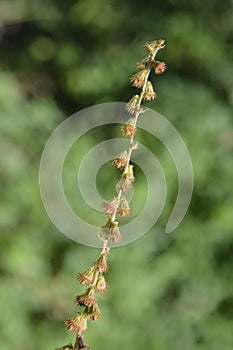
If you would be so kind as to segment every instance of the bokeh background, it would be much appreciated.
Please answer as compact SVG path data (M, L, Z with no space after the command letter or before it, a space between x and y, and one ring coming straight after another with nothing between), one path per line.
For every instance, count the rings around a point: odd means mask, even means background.
M159 350L207 350L233 350L233 268L232 189L233 167L232 161L233 135L231 108L233 100L232 48L233 38L232 4L230 0L180 1L80 0L54 1L0 0L0 60L1 166L0 243L0 350L51 350L74 339L64 328L63 319L75 313L74 296L83 290L75 280L76 273L85 270L98 256L99 250L79 245L64 236L50 222L42 205L38 183L38 171L41 154L49 136L59 123L73 113L97 103L120 101L127 101L135 91L129 84L129 76L135 72L135 62L143 57L143 42L164 37L168 45L158 56L167 62L169 69L164 75L154 80L158 98L149 105L170 120L182 136L190 152L194 167L195 185L191 205L183 222L171 235L165 235L164 229L177 193L177 177L174 165L159 142L142 135L162 164L168 180L168 195L165 209L159 220L150 232L132 244L112 250L110 257L110 271L107 276L110 291L98 299L104 318L90 325L85 339L95 350L120 349L135 350L145 348ZM89 134L82 147L88 150L102 135ZM108 182L108 174L103 172L100 182L100 192L105 190L103 179ZM134 186L140 188L140 180Z

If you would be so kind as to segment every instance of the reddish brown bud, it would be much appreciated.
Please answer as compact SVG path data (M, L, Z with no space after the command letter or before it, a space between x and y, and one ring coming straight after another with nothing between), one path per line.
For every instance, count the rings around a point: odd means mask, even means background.
M154 65L155 74L160 75L164 73L167 69L167 64L166 66L165 62L158 61L154 61L153 65Z

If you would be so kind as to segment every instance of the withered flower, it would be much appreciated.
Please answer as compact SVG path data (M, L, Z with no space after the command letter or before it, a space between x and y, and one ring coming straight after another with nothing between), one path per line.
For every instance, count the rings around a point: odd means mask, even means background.
M158 40L144 43L146 44L144 46L146 53L147 51L150 55L154 55L156 52L156 51L161 49L165 47L165 40L161 39Z
M137 73L131 76L130 81L132 84L134 86L138 88L142 88L145 82L147 75L149 71L148 69L144 69L137 72Z
M97 281L95 288L96 293L100 293L101 294L105 292L107 290L108 286L103 275L101 274L100 274Z
M96 270L94 266L93 266L87 270L86 271L82 273L78 273L77 278L80 283L80 284L84 285L88 285L87 286L92 284L95 274Z
M151 61L151 57L149 56L148 56L136 63L136 66L138 70L141 70L150 68Z
M128 159L128 151L124 150L126 151L124 151L119 154L114 158L112 163L115 167L119 169L124 168L126 167Z
M101 228L98 235L100 239L101 240L106 241L104 240L108 240L112 242L116 242L120 240L121 239L121 235L118 226L118 222L114 221L113 222L111 218L109 218L108 222L103 226Z
M128 203L127 199L122 194L121 198L117 213L119 215L123 217L124 217L130 214L131 212L131 210Z
M115 212L117 208L118 204L119 201L117 197L114 197L114 199L104 203L104 213L107 215L113 215Z
M77 316L72 319L67 319L65 322L65 323L67 330L72 331L80 335L87 329L87 319L85 315L80 313L78 313Z
M93 288L89 288L85 293L76 297L76 301L77 305L82 306L89 306L93 305L96 301L95 297L94 296L94 290Z
M139 99L140 98L139 95L134 95L126 105L126 107L125 108L128 113L133 114L136 112L139 107L138 105Z
M86 314L89 318L90 319L94 321L100 319L102 315L102 313L101 313L97 304L96 302L95 304L94 304L89 307L85 309L85 312Z
M132 189L132 181L128 180L124 174L118 182L117 181L116 187L117 191L127 192L128 191L131 189Z
M107 257L108 253L104 253L106 252L102 253L101 255L95 264L96 267L98 271L102 273L103 272L107 272L108 268L107 261Z
M156 97L156 93L155 93L152 85L150 81L147 81L145 91L143 95L143 99L146 100L152 100Z

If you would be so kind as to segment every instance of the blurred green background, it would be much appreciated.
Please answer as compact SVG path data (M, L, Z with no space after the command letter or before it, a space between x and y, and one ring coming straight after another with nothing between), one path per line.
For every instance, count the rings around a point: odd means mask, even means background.
M103 316L102 320L90 324L86 337L87 342L96 350L118 349L137 350L144 348L159 350L207 350L233 350L233 270L232 189L233 167L232 159L233 137L232 117L233 87L232 60L233 26L231 1L197 0L134 1L126 0L46 0L41 2L34 0L0 0L0 65L1 161L0 246L0 350L36 350L53 349L74 339L73 335L64 330L63 319L75 313L74 296L83 290L75 280L76 273L85 270L98 256L99 250L82 246L63 236L51 223L42 205L38 183L38 170L41 154L49 136L60 122L76 111L98 103L128 100L135 91L129 84L129 76L135 72L135 62L144 57L143 42L161 38L166 39L167 45L158 56L168 64L169 69L163 76L153 79L158 98L149 105L173 123L185 141L193 162L195 181L194 193L188 213L179 227L169 236L163 232L176 197L177 187L177 175L172 162L167 160L166 150L155 140L150 142L154 152L163 165L168 178L168 197L163 215L150 232L132 244L112 250L110 257L110 270L107 276L109 290L107 294L99 297L99 303ZM83 147L87 149L93 144L95 135L89 135ZM149 139L144 135L145 143Z

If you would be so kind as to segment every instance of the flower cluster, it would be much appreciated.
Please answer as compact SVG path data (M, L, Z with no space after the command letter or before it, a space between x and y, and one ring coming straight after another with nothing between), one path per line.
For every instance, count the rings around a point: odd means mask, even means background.
M76 305L81 309L73 318L66 319L65 323L67 330L71 331L77 334L77 339L79 339L87 329L87 321L92 320L94 321L100 319L102 315L99 309L96 298L95 294L104 293L107 289L107 284L105 280L104 274L108 269L107 261L108 249L104 250L106 251L102 251L100 256L96 262L94 262L90 268L82 273L78 273L77 278L80 284L86 287L86 290L83 294L76 296L75 301Z
M74 347L70 344L56 350L80 349L87 350L92 349L84 343L83 334L86 330L88 320L97 320L102 317L96 298L96 294L105 292L108 288L104 274L108 271L107 259L110 248L108 246L108 242L115 243L122 238L119 228L117 217L126 217L132 212L125 194L132 188L135 179L134 172L134 166L130 163L132 152L139 146L134 140L137 130L137 123L139 115L147 111L141 105L142 101L152 101L156 96L153 86L149 79L150 73L152 69L158 76L167 70L167 65L163 62L155 60L156 55L160 49L164 48L165 44L165 40L159 40L145 43L144 47L147 54L148 55L136 64L137 72L131 76L130 81L133 87L141 89L140 93L134 95L126 105L125 109L130 115L129 120L121 127L121 131L124 136L129 138L129 144L128 149L124 150L114 157L112 163L121 173L119 179L115 185L116 191L116 195L110 200L104 203L104 212L108 217L107 221L104 225L100 227L98 234L99 239L104 242L101 254L97 261L93 263L91 267L82 273L78 273L77 278L80 284L86 288L85 292L75 298L75 302L79 310L75 316L66 320L65 323L67 330L76 333L76 341Z

